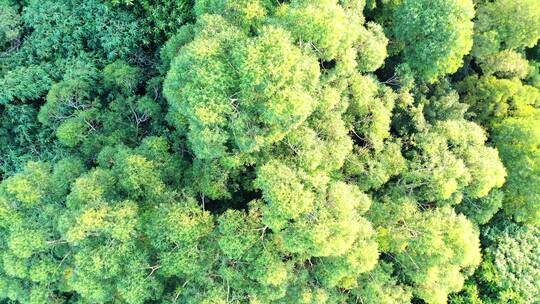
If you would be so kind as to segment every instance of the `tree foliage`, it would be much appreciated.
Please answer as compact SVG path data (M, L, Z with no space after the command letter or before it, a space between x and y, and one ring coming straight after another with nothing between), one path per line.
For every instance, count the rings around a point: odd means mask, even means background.
M431 1L404 0L395 11L393 23L395 35L403 45L404 60L420 79L433 83L438 77L456 72L461 65L463 57L469 53L472 47L473 25L472 19L475 13L474 7L471 0Z
M534 303L540 301L538 266L539 239L540 113L538 6L535 1L428 0L238 0L106 0L28 1L0 0L0 303L120 303L131 304L292 303L455 304Z

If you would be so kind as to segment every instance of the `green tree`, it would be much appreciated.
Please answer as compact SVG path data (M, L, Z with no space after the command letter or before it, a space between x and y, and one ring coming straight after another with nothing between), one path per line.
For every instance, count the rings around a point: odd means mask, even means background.
M363 275L359 279L359 287L352 290L352 292L360 303L373 304L377 303L392 304L409 303L411 302L412 294L409 287L399 284L396 279L392 274L393 270L392 264L384 262L379 262L378 266L373 270Z
M435 211L422 214L421 219L411 227L417 236L413 236L405 251L396 255L396 259L405 274L412 282L414 287L413 294L423 299L428 303L445 303L449 293L461 290L464 283L464 274L470 273L481 262L480 247L478 233L470 222L463 216L456 215L448 207Z
M369 303L475 303L537 303L538 299L538 203L539 89L537 11L535 2L500 0L288 0L88 0L0 0L0 302L12 303L239 304L291 303L318 304Z
M473 44L473 24L471 20L475 14L474 7L471 0L431 1L424 1L404 0L397 8L393 17L393 29L396 38L403 42L404 48L403 52L404 62L408 64L418 78L432 83L439 77L456 72L462 64L463 57L469 53Z
M504 208L507 213L515 217L518 221L522 221L537 225L540 224L540 215L538 207L539 187L537 186L540 182L540 155L538 150L538 146L540 131L540 120L536 117L528 118L510 118L506 119L494 129L494 139L499 150L501 157L508 169L508 180L505 190Z
M9 0L2 0L0 3L0 8L2 9L0 27L0 50L4 51L6 48L9 53L9 48L15 46L17 42L15 40L19 37L21 30L20 20L20 16L18 12L18 7Z
M483 236L486 244L485 257L479 272L476 276L476 281L481 295L487 303L495 302L506 303L536 303L540 298L540 290L538 284L540 273L538 269L539 231L535 227L519 225L509 221L505 220L485 229Z
M475 23L475 45L473 51L473 55L480 58L496 53L505 49L518 50L535 46L540 38L540 9L535 0L526 0L517 2L509 0L497 0L491 2L481 3L478 7L477 21Z
M499 79L493 76L489 76L479 77L475 75L465 79L459 84L458 88L464 95L463 102L471 106L469 111L474 118L482 124L491 127L506 118L516 116L522 117L531 116L540 102L540 91L534 87L524 84L518 79Z

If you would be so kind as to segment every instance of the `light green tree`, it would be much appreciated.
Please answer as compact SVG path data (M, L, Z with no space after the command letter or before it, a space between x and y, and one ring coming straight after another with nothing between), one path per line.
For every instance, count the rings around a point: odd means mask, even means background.
M474 6L472 0L430 1L404 0L397 8L393 17L393 30L396 38L403 43L403 52L404 62L408 64L418 78L431 83L436 81L438 77L454 73L462 65L463 57L470 52L473 44L473 18L475 14Z

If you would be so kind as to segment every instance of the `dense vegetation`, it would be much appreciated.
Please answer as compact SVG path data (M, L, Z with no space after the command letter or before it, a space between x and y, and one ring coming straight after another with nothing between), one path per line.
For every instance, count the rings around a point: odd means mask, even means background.
M453 304L540 303L540 2L533 0L0 0L0 303L187 303L191 304L338 303L388 304L401 303Z

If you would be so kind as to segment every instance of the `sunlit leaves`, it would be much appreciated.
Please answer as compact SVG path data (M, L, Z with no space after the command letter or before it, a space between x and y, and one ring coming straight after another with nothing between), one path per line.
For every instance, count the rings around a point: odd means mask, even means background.
M314 194L305 187L294 172L286 166L277 162L271 162L262 167L259 172L255 185L263 191L263 196L268 203L265 214L265 223L273 229L279 230L283 228L289 220L293 220L313 208Z
M448 293L458 291L463 287L464 277L462 271L469 271L473 269L479 264L481 259L479 247L478 233L470 222L463 216L456 216L450 208L442 208L442 209L422 214L420 221L414 223L412 229L417 230L417 235L411 239L405 251L396 256L399 266L403 269L404 273L412 282L415 289L412 293L430 303L445 303Z
M0 186L0 302L35 303L236 303L296 303L313 304L362 303L446 303L449 295L454 303L536 302L534 257L538 238L532 228L508 222L514 220L529 224L538 223L538 112L537 49L525 49L536 44L535 8L531 1L411 0L356 1L342 0L218 0L178 1L156 0L22 1L0 0L0 47L1 161L3 180ZM481 260L479 235L481 231L484 261L472 277ZM501 223L513 229L493 228Z
M540 168L540 150L538 149L540 136L540 119L533 117L528 118L510 118L506 119L494 129L495 141L500 151L501 157L508 169L508 181L505 191L504 208L507 213L514 216L518 221L522 221L534 224L540 224L540 212L538 205L540 176L539 172Z
M491 293L482 295L493 298L494 301L504 301L520 303L535 302L540 296L540 289L537 283L540 277L538 252L540 249L538 228L518 225L514 223L506 221L502 221L491 227L487 228L483 234L487 244L485 260L482 264L481 272L477 275L479 283L484 285Z
M419 78L428 82L433 82L440 76L453 73L462 65L463 56L469 53L473 44L473 24L471 20L475 13L473 4L471 0L444 0L430 1L404 0L395 11L393 30L396 36L404 45L404 60Z
M521 49L534 46L540 38L540 9L536 0L526 0L517 2L509 0L499 0L491 2L483 3L478 6L477 20L475 23L475 45L473 51L474 55L481 58L487 55L493 54L504 49Z

